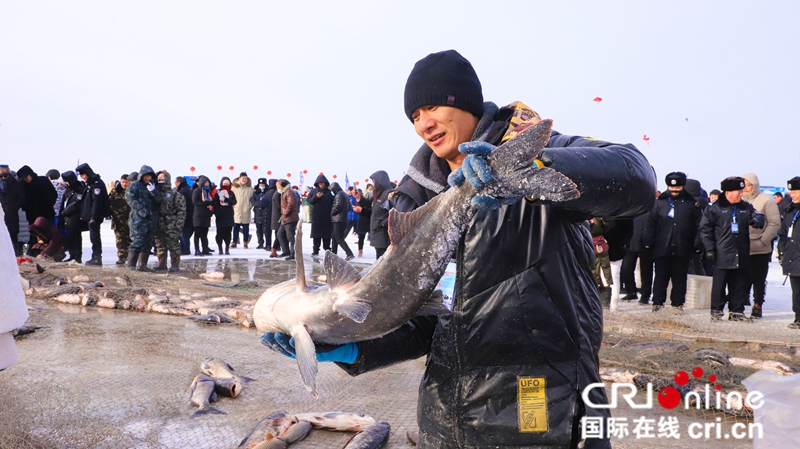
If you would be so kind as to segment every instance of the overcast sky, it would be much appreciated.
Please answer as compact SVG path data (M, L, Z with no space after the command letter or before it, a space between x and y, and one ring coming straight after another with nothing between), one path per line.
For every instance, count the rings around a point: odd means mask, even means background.
M247 169L251 177L284 176L291 171L294 184L302 170L361 181L380 168L399 180L420 142L403 111L403 88L414 62L433 52L454 48L471 61L482 81L485 99L503 105L519 100L553 120L557 131L636 145L656 168L661 186L668 171L682 170L711 190L725 177L755 171L763 185L782 185L800 172L800 146L797 142L800 102L800 2L793 0L764 2L726 1L616 2L514 1L214 2L73 2L1 0L0 5L0 161L15 170L26 163L41 175L52 167L64 172L86 161L108 181L145 164L180 175L205 174L213 178Z

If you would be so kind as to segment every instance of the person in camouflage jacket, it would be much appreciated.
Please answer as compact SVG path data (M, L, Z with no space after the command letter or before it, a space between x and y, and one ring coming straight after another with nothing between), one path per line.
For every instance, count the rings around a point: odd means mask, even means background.
M126 192L126 199L131 208L130 221L130 230L131 244L129 248L128 266L131 270L136 269L138 261L140 271L153 271L146 266L148 261L158 225L158 217L162 196L161 191L155 186L155 173L150 166L143 165L139 171L137 181L131 183Z
M167 271L167 257L169 252L171 263L169 272L179 272L180 256L180 242L187 209L185 197L172 187L171 175L165 170L157 174L157 186L163 197L160 208L160 212L158 220L158 229L155 240L157 252L158 264L156 271Z
M116 264L120 265L125 264L128 257L128 250L131 244L130 229L129 224L131 208L125 198L126 190L130 184L127 174L123 174L118 182L109 195L109 200L112 213L112 222L111 226L115 233L118 259Z

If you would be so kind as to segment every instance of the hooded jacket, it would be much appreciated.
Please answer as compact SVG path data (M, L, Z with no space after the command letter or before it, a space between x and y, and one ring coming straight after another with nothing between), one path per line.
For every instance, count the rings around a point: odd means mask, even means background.
M693 256L695 247L702 243L698 237L698 231L702 215L700 207L696 200L684 189L674 198L669 191L664 191L657 200L654 208L648 216L645 233L646 246L653 248L653 258L659 258L669 256L688 258Z
M773 241L781 225L781 215L777 204L774 200L773 196L765 194L760 191L760 183L758 177L753 173L747 173L741 176L749 181L753 186L753 192L743 194L743 199L751 203L756 210L765 215L765 225L763 229L750 228L749 232L750 242L750 254L771 254L773 251Z
M183 231L189 231L193 228L193 224L194 204L192 198L193 189L189 186L184 177L181 182L178 186L177 190L180 194L184 196L186 207L186 215L183 226Z
M602 336L602 310L592 271L595 256L585 220L586 216L631 217L652 209L656 181L647 159L632 145L619 145L555 133L541 159L576 182L582 197L559 205L525 199L490 211L479 211L468 225L455 253L457 267L453 314L415 318L397 330L378 339L359 343L360 357L355 365L339 365L354 375L428 353L426 371L419 391L418 422L427 447L568 447L580 406L580 394L588 384L600 382L598 353ZM409 212L445 189L450 167L431 159L431 150L424 146L415 157L393 200L398 211ZM484 140L497 145L511 126L516 104L500 110L488 102L472 140ZM548 423L528 421L517 398L525 395L520 386L535 383ZM588 393L595 404L607 402L602 387ZM521 422L528 424L547 431L520 432ZM608 416L607 410L586 408L591 416ZM381 204L373 206L373 222Z
M88 178L81 211L81 219L87 221L95 220L99 221L106 217L111 215L110 203L105 184L99 175L94 172L88 164L85 163L78 166L76 170L77 174L86 174Z
M185 222L187 212L186 207L186 201L183 195L179 193L177 189L172 188L172 179L170 173L165 170L161 172L165 175L165 182L156 184L162 195L162 200L159 212L159 233L166 233L179 239Z
M312 211L311 224L311 238L331 238L333 225L332 225L331 212L334 198L329 188L330 184L327 178L321 173L317 178L314 184L314 188L308 193L307 198L309 204L313 206ZM318 183L324 183L325 185L321 190ZM317 194L321 192L322 195L318 197Z
M0 179L0 204L5 212L4 221L9 232L12 236L19 234L20 229L19 224L19 210L24 206L26 198L25 188L14 176L10 176L4 179Z
M225 180L231 181L228 177L224 177L220 180L220 184L214 194L212 202L214 209L215 220L217 229L225 227L233 227L234 223L234 208L237 203L237 198L233 191L229 188L222 187ZM228 198L224 199L220 196L223 191L227 192Z
M126 194L126 189L123 188L119 182L118 182L109 195L109 204L111 209L112 223L111 225L113 230L129 234L130 232L129 226L130 214L131 209L125 198Z
M367 234L370 230L370 225L372 213L372 200L367 198L362 194L361 199L357 201L357 205L361 207L361 212L358 213L357 223L356 230L358 234Z
M41 249L40 256L49 257L58 262L62 261L65 256L65 239L59 230L45 217L38 217L33 224L29 226L28 230L35 238L44 242L35 244L34 247Z
M252 217L252 211L251 198L254 192L251 178L247 177L246 185L241 185L238 178L233 180L231 191L235 194L237 201L233 208L234 210L234 222L240 224L250 224Z
M781 238L784 244L784 250L781 263L784 275L791 276L800 276L800 219L800 205L789 201L789 205L783 209L784 215L780 229L781 233ZM791 227L791 235L788 234Z
M270 179L269 184L270 188L273 192L271 200L272 204L271 227L272 230L275 231L279 230L281 223L281 199L282 193L277 187L277 179Z
M155 173L151 167L143 165L139 172L139 176L135 182L132 182L126 190L126 199L131 208L130 220L129 222L132 233L138 229L148 229L155 233L158 222L158 214L162 198L162 194L156 186ZM152 175L150 180L147 184L142 179L147 175ZM152 190L148 187L152 185Z
M701 237L705 251L715 251L714 269L749 269L750 265L749 258L750 245L749 230L755 215L759 214L749 202L743 200L734 206L727 199L723 191L717 201L706 209L702 218L700 228ZM738 233L732 233L732 225L734 218L734 212L738 226Z
M54 205L57 199L58 195L51 182L44 176L38 176L29 166L25 165L16 173L25 191L25 202L21 208L26 212L26 217L29 223L34 223L37 217L46 217L51 223L55 215ZM28 175L32 175L33 179L30 183L23 181Z
M331 184L331 191L334 195L331 210L331 219L332 223L347 223L351 204L349 198L338 183L335 182Z
M194 206L193 215L193 227L205 227L207 228L211 226L211 218L213 215L213 211L208 208L213 205L213 190L204 191L203 186L206 182L210 182L209 178L201 174L198 178L195 184L195 187L192 193L192 201Z
M390 240L387 226L389 211L392 207L389 197L392 187L388 174L385 171L381 170L372 174L370 177L375 184L372 202L372 212L370 222L370 229L369 236L370 246L377 248L388 248L390 244Z
M61 208L59 226L63 228L70 233L88 230L88 226L86 221L81 219L82 206L86 189L85 183L79 179L73 171L67 171L62 174L62 178L67 186L67 188L63 196L63 204Z
M253 209L254 215L254 223L267 227L265 229L268 233L271 226L272 206L271 200L274 192L271 190L266 178L258 178L258 185L254 188L250 199L250 203ZM265 186L263 191L258 188L262 182Z

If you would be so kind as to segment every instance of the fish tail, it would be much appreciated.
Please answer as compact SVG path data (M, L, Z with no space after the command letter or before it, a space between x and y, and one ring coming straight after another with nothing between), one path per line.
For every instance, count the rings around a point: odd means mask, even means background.
M195 412L191 415L191 418L196 418L205 415L209 413L214 414L227 414L227 413L212 406L207 409L201 410L199 410Z

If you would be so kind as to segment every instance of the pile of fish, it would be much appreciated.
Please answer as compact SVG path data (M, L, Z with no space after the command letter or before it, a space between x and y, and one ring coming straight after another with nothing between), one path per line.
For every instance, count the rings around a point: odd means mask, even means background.
M347 441L343 449L375 449L383 446L388 439L391 428L387 422L378 422L372 417L358 413L339 412L307 413L291 415L284 411L279 411L269 415L265 419L258 423L251 433L243 439L238 448L249 449L286 449L290 444L303 439L312 428L336 431L352 431L357 433Z
M189 317L190 319L207 324L237 324L247 327L255 327L252 313L255 301L251 300L235 300L223 296L213 297L198 293L182 293L177 295L167 291L150 292L146 289L129 286L112 288L101 282L90 282L86 275L77 275L68 280L45 273L30 281L30 287L25 291L28 297L48 300L68 304L144 312L150 312Z
M200 408L190 416L194 418L210 413L217 414L227 414L210 404L217 401L219 396L234 398L238 397L246 385L255 380L235 373L233 368L222 359L214 358L205 359L201 365L201 373L193 379L190 389L191 394L190 399L191 404Z

